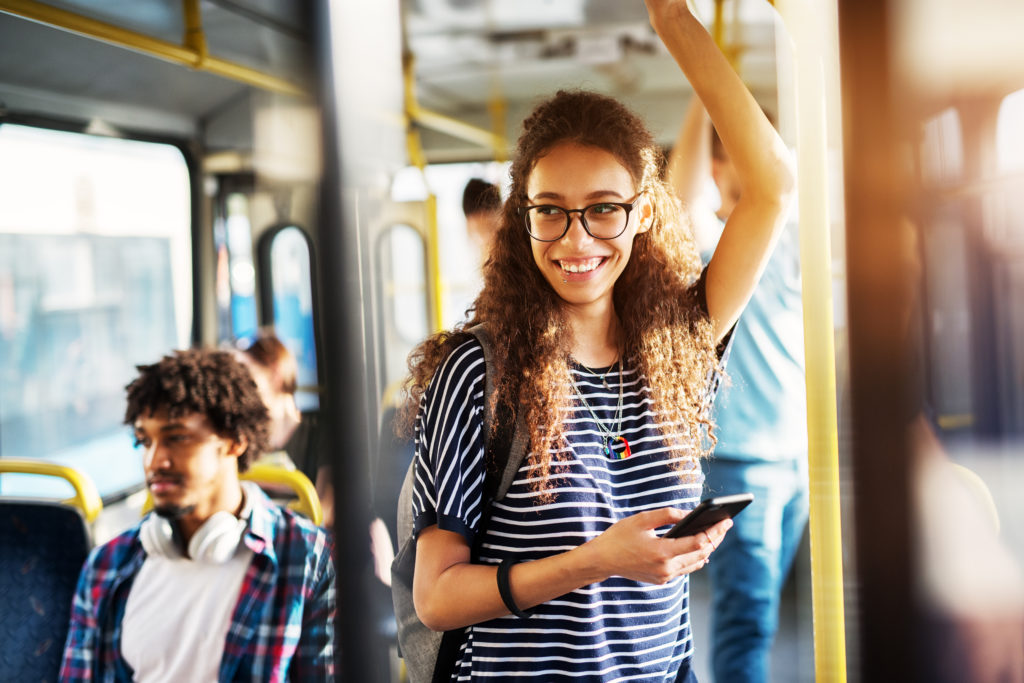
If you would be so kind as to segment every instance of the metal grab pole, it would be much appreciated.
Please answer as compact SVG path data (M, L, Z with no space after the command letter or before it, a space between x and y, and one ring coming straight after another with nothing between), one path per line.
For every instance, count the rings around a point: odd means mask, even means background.
M825 43L822 39L824 19L817 8L805 0L776 0L775 5L793 41L796 58L796 87L798 138L800 253L805 344L810 506L810 520L815 669L816 681L846 681L846 662L838 450L829 208L827 198L827 123L825 107Z

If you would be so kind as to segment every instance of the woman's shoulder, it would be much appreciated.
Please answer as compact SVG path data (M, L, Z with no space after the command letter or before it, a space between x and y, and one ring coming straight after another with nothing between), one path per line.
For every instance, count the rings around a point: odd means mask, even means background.
M485 355L482 345L473 335L466 333L466 338L456 345L447 355L438 367L431 383L436 391L442 387L465 386L470 389L478 383L482 386L486 373Z
M467 332L463 334L464 338L459 341L446 356L439 369L446 366L461 367L471 367L484 362L485 356L483 348L479 340L473 335Z

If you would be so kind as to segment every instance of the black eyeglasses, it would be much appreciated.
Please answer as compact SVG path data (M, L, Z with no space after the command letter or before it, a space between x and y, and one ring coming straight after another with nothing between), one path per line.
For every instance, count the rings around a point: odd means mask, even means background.
M569 209L549 204L526 206L518 209L520 215L524 217L527 230L533 239L544 242L558 241L566 234L570 226L573 213L579 213L582 225L586 232L596 239L607 240L616 238L624 232L628 224L630 214L636 202L635 198L630 202L603 202L590 205L581 209Z

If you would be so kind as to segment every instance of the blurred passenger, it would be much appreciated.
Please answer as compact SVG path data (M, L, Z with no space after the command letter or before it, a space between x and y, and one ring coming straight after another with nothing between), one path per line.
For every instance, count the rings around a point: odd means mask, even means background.
M267 447L271 422L252 376L229 351L181 350L151 365L138 366L139 376L128 386L125 423L133 426L154 508L140 524L93 551L83 569L74 601L61 675L63 681L106 680L220 681L234 680L333 680L333 621L335 614L335 573L327 534L296 513L274 505L258 487L238 478Z
M255 341L238 355L238 359L250 369L270 418L268 448L271 453L275 451L284 453L288 443L302 419L295 400L297 385L297 364L295 358L280 340L272 334L261 333ZM291 469L295 469L295 459L289 452L283 462Z
M238 355L238 359L251 370L270 417L270 431L269 452L260 457L259 462L300 471L314 482L318 482L317 489L324 515L323 525L328 528L333 521L333 492L319 480L321 469L326 470L317 413L300 413L296 401L298 364L295 357L277 337L269 332L261 332L255 341ZM289 486L263 484L264 489L270 491L272 495L285 497L293 493Z
M462 206L466 221L468 237L479 251L481 263L485 262L489 256L495 233L500 225L502 201L498 187L478 178L473 178L467 182L463 194Z
M809 505L802 307L798 240L795 226L791 222L782 232L745 310L736 324L729 362L730 383L723 387L715 405L717 444L712 458L703 461L708 496L753 492L755 501L735 519L733 531L725 537L708 569L712 588L712 668L716 683L745 682L758 683L769 680L770 650L778 627L780 594L807 524ZM693 96L667 167L669 181L691 214L703 260L709 262L725 223L742 197L737 169L716 133L699 98ZM708 178L713 179L721 200L714 212L704 197Z

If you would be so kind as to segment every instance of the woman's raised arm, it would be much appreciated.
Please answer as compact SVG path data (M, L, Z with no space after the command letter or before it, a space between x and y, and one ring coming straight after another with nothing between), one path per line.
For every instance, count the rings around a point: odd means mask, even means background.
M679 65L703 103L735 167L741 188L741 196L727 222L707 274L707 301L717 340L732 327L753 291L783 226L794 186L794 173L788 150L754 99L705 29L689 10L684 0L645 0L652 25Z

